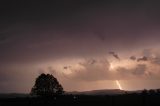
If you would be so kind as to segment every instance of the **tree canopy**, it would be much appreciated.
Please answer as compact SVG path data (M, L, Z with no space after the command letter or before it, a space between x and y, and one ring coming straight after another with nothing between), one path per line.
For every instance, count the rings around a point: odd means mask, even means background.
M34 95L46 96L59 95L64 93L63 88L56 78L52 75L50 74L43 74L45 73L42 74L36 78L35 84L31 90L31 94Z

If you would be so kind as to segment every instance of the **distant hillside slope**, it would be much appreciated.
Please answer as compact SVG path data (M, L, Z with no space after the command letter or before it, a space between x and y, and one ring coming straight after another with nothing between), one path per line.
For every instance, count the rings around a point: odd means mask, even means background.
M118 89L104 89L102 90L94 90L90 91L76 92L78 91L73 92L69 92L66 94L71 94L84 95L110 95L121 94L125 94L126 91Z
M67 95L69 94L76 95L116 95L128 93L128 94L135 93L139 93L143 90L135 91L128 91L117 89L103 89L101 90L95 90L87 91L77 92L79 91L68 92L64 93ZM0 94L0 98L9 98L24 97L33 97L31 95L27 94L12 93L7 93L9 94Z

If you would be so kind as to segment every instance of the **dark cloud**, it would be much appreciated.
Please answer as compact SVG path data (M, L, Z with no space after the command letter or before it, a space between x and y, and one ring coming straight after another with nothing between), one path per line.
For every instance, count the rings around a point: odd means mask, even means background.
M97 61L94 59L89 59L88 62L88 64L95 64Z
M148 58L145 56L144 56L140 58L137 58L137 62L146 61L148 61Z
M62 67L65 69L68 69L68 67L66 66Z
M123 51L128 50L132 50L144 47L159 42L160 37L153 33L159 33L159 18L155 20L157 14L159 13L158 9L159 7L155 3L141 2L130 3L130 2L123 3L119 3L119 1L112 2L106 1L100 1L96 2L92 1L84 1L78 2L72 1L65 2L44 3L38 2L41 4L33 3L25 3L21 2L14 4L19 6L14 6L5 5L5 6L1 4L5 14L3 16L1 21L4 22L0 25L3 29L8 31L6 32L13 36L14 41L0 48L0 51L3 51L0 56L2 62L11 63L15 62L20 63L24 62L25 63L48 61L50 59L52 60L67 57L84 57L99 55L105 55L107 51L112 50ZM114 57L119 57L116 53ZM7 11L7 6L9 10L13 11ZM18 5L22 3L24 5ZM156 8L152 8L153 5Z
M119 60L120 60L119 56L117 56L119 55L114 52L109 52L109 54L110 54L115 58Z
M97 1L91 0L58 0L42 2L15 0L17 1L9 0L0 3L1 12L0 23L0 70L2 70L0 74L0 80L9 80L6 87L3 87L3 89L15 84L17 80L24 85L24 80L28 84L32 83L35 76L34 71L27 71L28 67L33 67L39 64L46 64L52 61L60 60L65 58L78 59L94 57L105 57L107 52L112 50L116 52L109 53L117 60L124 59L115 53L117 52L128 57L132 53L137 52L137 50L148 47L159 48L155 45L159 45L160 37L160 8L159 3L152 0L131 0L133 1L125 0L112 0L114 1L102 0ZM74 78L94 81L97 80L109 79L124 78L119 75L128 77L134 75L142 74L144 72L134 72L129 70L124 67L120 68L117 75L113 75L113 73L109 71L109 62L100 62L96 59L92 59L81 64L80 65L85 69L78 69L74 74ZM155 64L159 64L159 56L152 58L151 54L153 50L145 50L140 56L146 56L136 60L140 62L144 61L151 62ZM45 69L43 66L41 72L55 72L54 68L52 69ZM9 73L14 67L18 71L13 71L13 76ZM15 65L8 70L4 65L9 67L14 64ZM19 68L22 64L29 65L22 68ZM135 70L144 69L141 65L140 68L134 69ZM18 79L19 75L25 76L26 78L22 77ZM15 79L13 84L11 78ZM64 64L61 68L65 68ZM3 73L3 69L7 72ZM131 59L134 60L133 56ZM30 86L26 88L32 87Z
M136 60L136 57L135 56L131 56L130 59L134 61Z
M144 61L147 61L154 65L159 65L160 63L160 55L159 50L158 50L154 48L155 49L145 49L142 51L142 55L143 55L145 56L141 58L143 62Z
M71 69L73 67L71 66L64 66L63 69L68 70L66 69Z

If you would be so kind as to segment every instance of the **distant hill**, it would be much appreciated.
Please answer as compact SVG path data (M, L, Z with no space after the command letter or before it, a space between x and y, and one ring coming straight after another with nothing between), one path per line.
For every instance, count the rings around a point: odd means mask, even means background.
M82 95L112 95L121 94L125 94L126 92L126 91L118 89L104 89L100 90L93 90L89 91L77 92L78 91L71 92L67 92L67 94L71 94ZM130 91L129 93L131 93Z
M87 91L77 92L79 91L67 92L65 94L69 95L67 94L71 95L69 94L76 95L116 95L129 93L128 94L134 93L138 93L142 92L142 90L136 91L128 91L117 89L104 89L100 90L95 90ZM0 98L10 98L25 97L33 97L31 95L27 94L13 93L9 93L7 94L0 94Z

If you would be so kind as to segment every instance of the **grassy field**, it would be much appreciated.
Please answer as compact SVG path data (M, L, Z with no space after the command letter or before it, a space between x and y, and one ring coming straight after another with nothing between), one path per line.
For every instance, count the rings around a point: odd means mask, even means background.
M154 94L150 95L148 94L144 95L140 94L126 94L122 95L98 96L76 95L65 95L50 97L26 97L8 98L1 98L0 101L0 106L36 106L40 105L47 106L96 106L94 105L99 106L160 106L160 94Z

